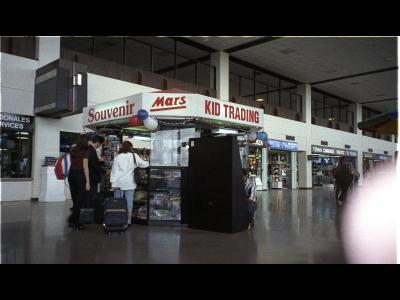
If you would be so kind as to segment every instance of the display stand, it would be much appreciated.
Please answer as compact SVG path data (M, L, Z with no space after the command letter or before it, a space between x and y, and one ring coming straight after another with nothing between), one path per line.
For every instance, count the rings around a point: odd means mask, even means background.
M257 191L259 191L263 190L263 185L261 179L262 178L256 177L255 181L256 183Z
M271 188L276 189L282 189L283 187L283 182L281 181L273 181L271 185Z
M40 173L41 177L41 187L39 199L40 202L56 202L65 201L65 196L64 191L65 185L63 180L57 180L54 170L54 166L43 166Z

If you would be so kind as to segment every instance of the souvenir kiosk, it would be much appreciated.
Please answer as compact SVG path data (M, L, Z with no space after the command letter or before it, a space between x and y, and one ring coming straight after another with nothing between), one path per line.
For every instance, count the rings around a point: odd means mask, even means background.
M256 133L264 128L263 110L259 109L174 89L160 92L142 93L84 108L83 113L83 125L86 131L94 131L104 136L106 142L102 150L102 155L105 161L104 166L108 175L104 177L101 186L102 191L110 193L109 174L111 170L114 157L119 153L121 142L125 140L131 140L136 152L145 159L149 160L150 166L147 170L141 170L142 182L135 191L134 201L133 222L143 224L184 224L185 170L188 166L189 152L189 139L198 138L205 134L215 136L230 135L255 137ZM225 171L221 169L221 177Z

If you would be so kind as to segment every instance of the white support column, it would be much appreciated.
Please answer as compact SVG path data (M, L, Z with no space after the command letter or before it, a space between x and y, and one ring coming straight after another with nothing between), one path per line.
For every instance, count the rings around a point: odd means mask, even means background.
M215 79L216 84L217 98L222 100L229 101L229 54L223 51L219 51L211 54L211 65L216 66L216 81Z
M312 94L311 85L307 84L305 84L297 87L297 92L302 98L302 108L303 122L304 120L306 124L311 124L312 113L311 108L311 100Z
M358 129L358 123L363 121L362 120L362 104L358 103L353 104L354 112L354 123L355 133L357 134L357 138L360 139L362 138L362 130ZM363 186L363 153L359 151L358 150L357 162L356 166L360 176L358 183L359 186Z
M297 152L290 152L290 158L291 162L290 167L291 165L290 172L290 188L292 189L296 189L298 188L297 179Z
M51 62L60 58L60 45L61 41L59 36L49 36L51 37L45 36L40 36L38 39L38 64L39 68Z
M267 148L263 148L262 151L262 189L264 190L268 190L268 159Z
M311 155L311 125L312 127L311 118L312 120L311 112L312 114L311 105L311 95L312 91L311 89L311 85L307 84L297 86L297 93L302 96L302 109L303 119L307 125L307 129L305 133L306 143L307 147L306 151L301 152L297 152L298 158L299 180L298 181L299 188L312 188L312 162L307 159L307 155Z
M354 111L354 123L355 133L358 135L362 135L362 130L358 129L358 123L361 122L362 122L362 104L358 103L356 103L353 105Z

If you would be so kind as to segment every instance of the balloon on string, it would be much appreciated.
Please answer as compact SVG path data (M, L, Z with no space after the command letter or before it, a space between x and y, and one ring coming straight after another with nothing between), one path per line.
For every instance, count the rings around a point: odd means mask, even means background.
M158 127L158 120L155 118L150 116L144 120L143 123L146 128L151 131L153 131L157 129Z
M257 135L257 140L266 141L268 141L268 134L265 132L259 132L255 135Z
M254 142L256 141L257 137L257 136L256 132L251 132L248 134L248 138L249 142L253 143Z
M137 114L138 117L142 120L144 120L148 118L148 112L146 110L142 109L140 109Z
M138 117L140 116L136 115L132 115L134 116L130 117L128 121L130 125L134 127L141 126L143 125L143 120Z

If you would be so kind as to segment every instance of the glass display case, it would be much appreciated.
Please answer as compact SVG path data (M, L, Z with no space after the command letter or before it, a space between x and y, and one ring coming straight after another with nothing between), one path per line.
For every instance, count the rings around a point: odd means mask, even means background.
M149 210L148 215L149 221L173 221L180 222L181 218L181 168L154 167L150 167L149 182L149 204L148 208Z
M132 214L132 218L134 223L147 224L148 218L148 198L149 200L148 185L149 173L148 169L140 169L139 174L141 178L141 183L137 184L135 191L134 198L134 202Z

